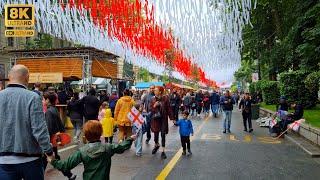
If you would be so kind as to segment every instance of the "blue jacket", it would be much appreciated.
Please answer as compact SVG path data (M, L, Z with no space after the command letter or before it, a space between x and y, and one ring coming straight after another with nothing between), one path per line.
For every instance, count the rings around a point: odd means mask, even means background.
M43 110L42 105L41 97L37 94L24 88L22 85L15 84L11 84L4 90L0 92L0 125L1 129L0 134L0 156L10 155L21 156L29 156L40 157L43 152L48 153L52 153L50 142L48 130Z
M218 105L220 102L220 98L219 94L215 93L212 93L211 97L210 95L210 100L212 105Z
M193 134L193 129L192 122L190 120L186 119L180 119L182 120L178 120L176 123L176 125L180 127L179 130L180 135L183 136L190 136L190 134Z

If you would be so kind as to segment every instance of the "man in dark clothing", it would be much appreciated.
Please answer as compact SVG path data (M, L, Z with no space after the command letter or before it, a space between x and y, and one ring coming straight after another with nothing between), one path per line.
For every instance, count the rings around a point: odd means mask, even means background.
M175 88L170 96L170 107L172 108L174 115L174 120L176 121L180 120L178 119L179 115L179 108L181 104L181 98L179 94L178 94L176 89Z
M151 124L152 110L151 103L152 99L154 96L154 92L155 86L153 85L151 85L149 89L149 93L143 97L142 101L144 108L144 112L148 113L147 114L146 119L146 128L147 136L146 143L150 143L149 142L151 138Z
M68 96L65 90L61 87L60 86L57 95L58 93L58 100L59 104L67 104Z
M221 97L220 102L221 105L225 114L223 128L224 126L224 130L223 133L226 133L226 129L230 134L231 121L233 106L233 104L235 104L234 100L230 94L231 93L227 90L224 96Z
M100 105L104 102L108 102L109 101L109 97L104 89L103 91L102 89L100 96Z
M81 102L84 106L84 116L86 121L91 120L96 120L98 119L99 107L100 102L99 101L95 95L96 95L96 93L95 89L91 88L89 91L89 94L82 99L81 98Z
M304 111L303 106L300 104L294 103L290 106L294 109L294 112L293 113L288 115L288 116L292 118L293 122L294 121L301 119L303 117Z
M220 97L218 93L215 91L211 94L210 98L211 106L212 113L214 114L214 117L217 117L219 106Z
M116 93L116 91L113 91L112 94L109 99L109 106L111 110L112 114L112 117L114 117L114 112L117 102L119 98Z
M242 111L243 120L244 130L245 131L247 132L248 131L247 128L247 122L248 120L249 130L250 134L253 131L252 126L252 121L251 123L252 116L251 105L252 103L250 98L249 93L245 93L245 97L242 99L241 100L239 105L239 109L243 110Z
M197 106L197 114L199 117L202 110L203 105L203 101L204 97L201 90L200 89L198 93L196 93L195 98L195 99Z

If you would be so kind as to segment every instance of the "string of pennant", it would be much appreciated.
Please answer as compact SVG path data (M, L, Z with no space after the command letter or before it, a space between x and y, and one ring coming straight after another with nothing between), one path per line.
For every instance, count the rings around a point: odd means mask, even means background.
M246 24L250 24L250 11L253 6L250 0L196 0L77 0L55 0L51 1L43 0L27 0L27 4L35 4L36 26L37 31L47 33L62 39L108 51L123 57L128 62L147 69L151 72L157 74L163 74L168 64L174 69L173 77L180 79L192 79L197 78L206 85L213 86L232 81L234 72L240 67L242 42L242 27ZM0 6L1 10L5 4L24 4L26 0L0 0Z

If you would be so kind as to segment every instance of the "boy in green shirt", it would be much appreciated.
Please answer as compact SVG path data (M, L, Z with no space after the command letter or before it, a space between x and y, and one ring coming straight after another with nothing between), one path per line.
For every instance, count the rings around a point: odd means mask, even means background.
M72 169L82 162L84 165L83 180L106 180L110 179L109 175L111 166L111 157L115 154L122 154L125 150L130 149L131 145L135 138L135 136L132 136L118 145L114 144L102 144L100 139L102 132L102 127L99 121L91 120L84 125L83 130L86 138L89 143L84 146L74 153L68 159L64 160L59 160L47 158L48 160L56 169L64 171Z

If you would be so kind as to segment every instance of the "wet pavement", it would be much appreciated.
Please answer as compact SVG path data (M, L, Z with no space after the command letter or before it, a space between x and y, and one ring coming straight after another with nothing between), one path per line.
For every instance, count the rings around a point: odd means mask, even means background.
M298 147L285 139L274 139L269 136L268 129L257 127L253 120L254 129L253 133L248 133L243 131L242 120L241 114L235 110L232 116L231 134L222 134L222 115L218 118L210 117L191 117L194 127L195 134L192 139L191 146L193 155L189 156L181 156L181 150L180 138L178 128L171 123L169 133L167 137L167 159L161 160L159 151L156 155L150 154L154 145L151 140L149 145L144 143L142 157L136 157L134 147L122 154L117 154L112 158L111 179L123 180L132 179L140 180L159 179L219 179L223 180L254 179L304 179L308 180L319 179L320 175L320 160L316 158L311 158ZM46 173L46 179L58 180L65 179L60 172L49 166ZM65 158L78 148L71 145L70 149L62 149L61 157ZM77 175L77 179L82 179L83 165L81 164L71 171Z

